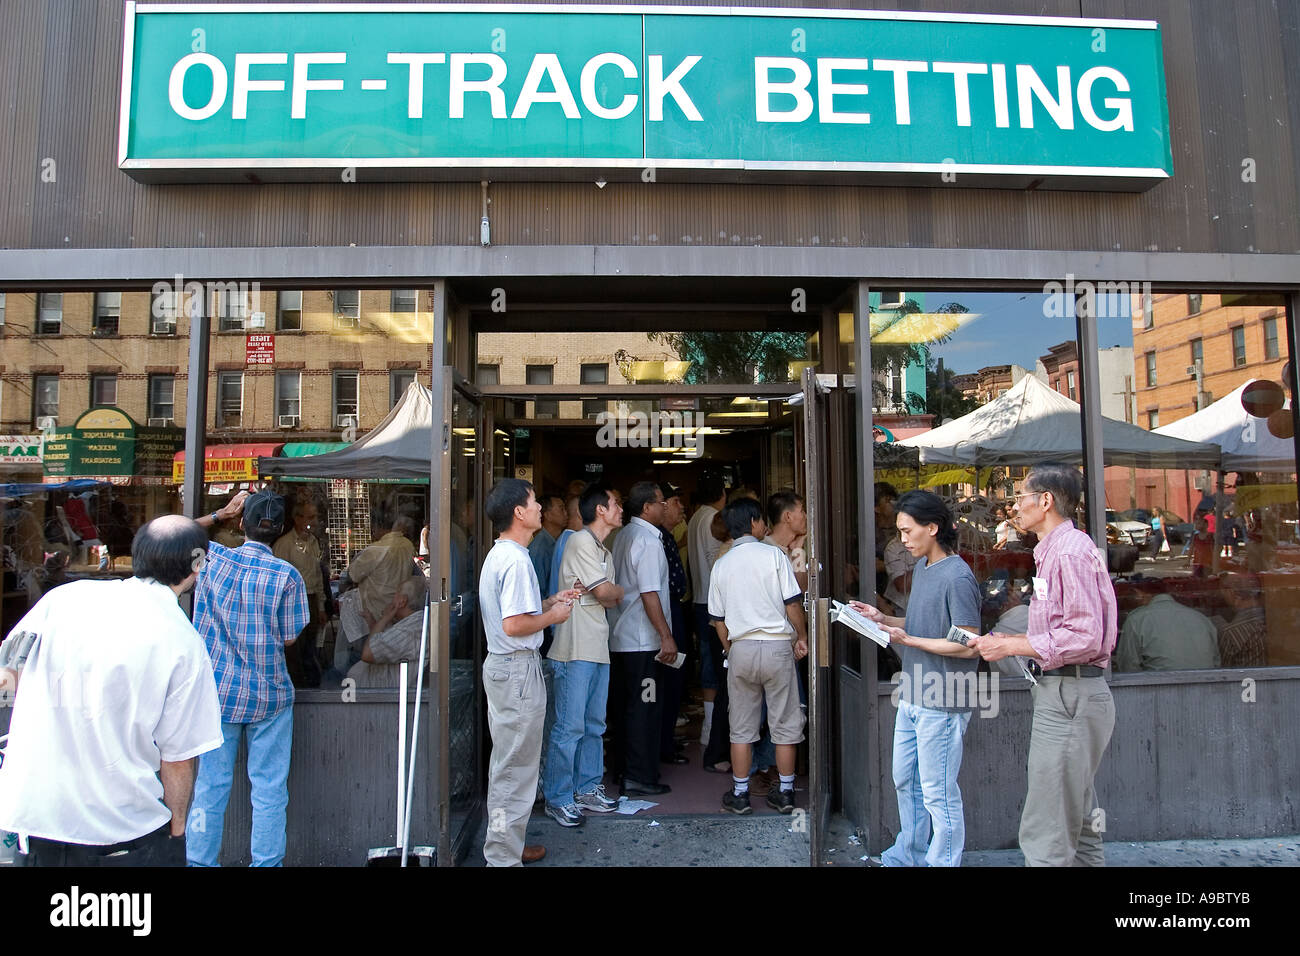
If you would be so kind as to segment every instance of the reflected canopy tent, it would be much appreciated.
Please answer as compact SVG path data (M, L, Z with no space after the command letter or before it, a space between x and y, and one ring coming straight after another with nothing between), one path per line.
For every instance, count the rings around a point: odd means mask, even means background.
M1221 470L1225 472L1242 471L1256 472L1263 471L1292 472L1296 468L1293 440L1280 438L1270 433L1266 419L1250 416L1242 405L1242 394L1250 383L1244 383L1231 393L1192 415L1154 430L1154 434L1191 441L1213 443L1222 448ZM1282 407L1290 409L1289 401Z
M1082 464L1081 407L1075 402L1028 374L1004 395L966 415L930 431L898 442L896 447L916 450L921 464L946 464L985 467L995 465L1028 466L1045 461ZM1178 469L1219 467L1220 451L1218 444L1192 441L1145 430L1125 422L1102 418L1102 436L1105 465Z
M276 457L259 459L259 471L262 478L345 478L357 480L429 481L431 465L432 433L432 416L431 389L413 381L398 403L376 427L355 442L340 450L322 454L292 458Z

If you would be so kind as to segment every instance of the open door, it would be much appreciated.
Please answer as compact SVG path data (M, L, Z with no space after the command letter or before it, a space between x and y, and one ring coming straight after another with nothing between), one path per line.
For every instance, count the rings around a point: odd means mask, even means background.
M827 517L829 513L827 442L827 388L812 369L805 369L802 381L802 437L805 471L804 482L808 527L805 545L808 568L808 585L805 609L807 613L809 645L808 672L809 810L810 864L818 867L823 861L832 806L832 672L829 609L830 575L828 571L829 538Z
M477 579L485 534L482 504L490 480L493 430L490 414L477 390L452 368L443 368L441 427L435 402L435 490L431 518L430 575L436 621L437 673L432 760L437 761L438 863L450 867L466 857L482 823L485 802L484 747L485 724L481 704L482 631L478 612Z

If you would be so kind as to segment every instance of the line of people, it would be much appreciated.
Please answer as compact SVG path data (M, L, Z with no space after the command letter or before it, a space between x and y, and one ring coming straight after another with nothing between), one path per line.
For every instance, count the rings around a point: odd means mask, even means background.
M515 865L541 858L543 848L525 846L525 834L540 777L547 815L564 827L580 826L586 813L613 811L618 802L605 792L604 734L610 728L609 770L624 796L657 796L670 791L660 779L660 761L685 762L672 746L683 689L687 618L683 600L692 586L705 685L709 767L734 774L722 807L735 813L750 813L748 790L753 745L759 742L764 709L780 777L767 802L782 813L794 809L795 754L805 723L795 662L808 653L801 584L786 551L807 528L799 523L803 502L791 493L774 499L776 541L757 501L745 496L725 506L721 481L703 479L697 496L705 501L686 528L687 563L673 531L683 520L678 489L646 480L632 485L625 500L609 487L592 483L571 501L538 500L530 482L504 478L489 493L484 507L497 538L481 569L479 598L489 650L483 671L492 741L484 854L489 865ZM712 546L702 536L720 513L725 527ZM729 753L719 759L714 741L724 735Z

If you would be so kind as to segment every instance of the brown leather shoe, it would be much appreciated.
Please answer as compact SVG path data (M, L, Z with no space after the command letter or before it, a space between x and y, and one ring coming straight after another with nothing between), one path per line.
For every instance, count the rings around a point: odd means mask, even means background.
M545 847L541 845L531 845L524 848L522 853L521 860L523 864L533 863L539 861L545 857L546 853Z

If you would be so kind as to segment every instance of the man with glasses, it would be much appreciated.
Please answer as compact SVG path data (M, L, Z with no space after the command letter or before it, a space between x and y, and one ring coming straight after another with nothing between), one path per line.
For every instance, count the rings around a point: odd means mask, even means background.
M1040 538L1033 552L1036 568L1027 634L992 633L971 642L985 660L995 662L1014 654L1038 660L1043 674L1033 689L1034 711L1028 767L1028 788L1018 840L1028 866L1105 865L1093 780L1115 725L1113 699L1103 674L1116 647L1117 603L1104 558L1090 536L1075 527L1072 518L1083 495L1082 477L1076 468L1049 462L1031 469L1013 506L1020 527Z
M610 610L610 697L608 716L611 729L611 771L622 778L621 792L627 796L658 795L670 792L670 786L659 783L660 722L662 718L662 690L655 662L672 663L678 653L670 626L669 571L659 527L663 519L665 500L659 484L644 480L633 485L627 498L626 513L630 517L611 548L616 578L624 586L624 595L617 607Z

